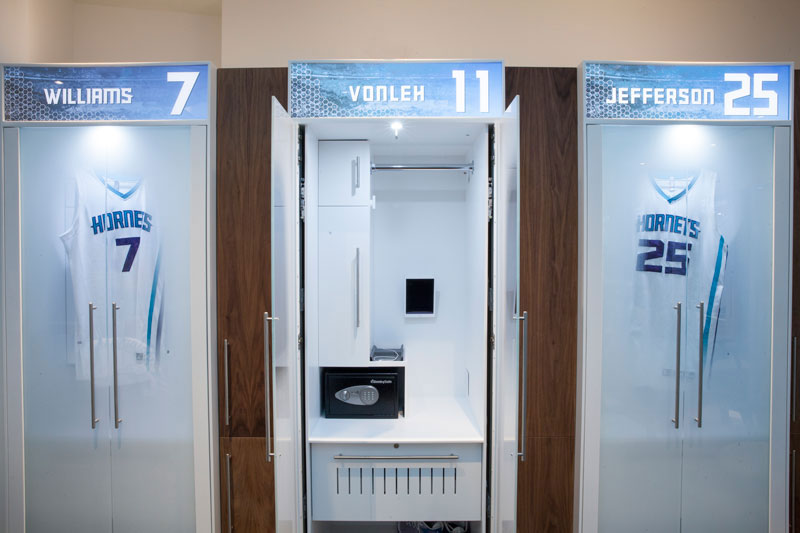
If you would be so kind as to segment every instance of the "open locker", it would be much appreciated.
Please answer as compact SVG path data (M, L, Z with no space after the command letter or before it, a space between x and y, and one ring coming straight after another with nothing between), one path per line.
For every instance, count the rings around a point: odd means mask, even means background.
M437 522L476 531L513 530L517 451L518 341L518 126L516 105L489 118L398 118L293 118L273 100L272 245L273 307L264 328L271 323L273 354L271 404L274 421L277 526L279 531L397 531L399 522ZM513 493L510 509L500 508L491 494Z

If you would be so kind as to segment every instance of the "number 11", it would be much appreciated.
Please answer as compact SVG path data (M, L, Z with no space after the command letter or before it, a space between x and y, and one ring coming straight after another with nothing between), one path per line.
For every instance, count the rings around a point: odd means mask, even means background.
M479 82L479 112L484 113L489 113L489 75L488 70L477 70L475 75ZM465 106L465 70L452 70L452 76L456 81L456 112L463 113L466 111Z

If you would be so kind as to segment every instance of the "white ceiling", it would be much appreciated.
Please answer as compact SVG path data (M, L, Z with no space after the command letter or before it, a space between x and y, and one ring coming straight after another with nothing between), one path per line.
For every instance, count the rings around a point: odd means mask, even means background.
M130 8L153 9L209 15L221 15L221 0L75 0L76 3Z

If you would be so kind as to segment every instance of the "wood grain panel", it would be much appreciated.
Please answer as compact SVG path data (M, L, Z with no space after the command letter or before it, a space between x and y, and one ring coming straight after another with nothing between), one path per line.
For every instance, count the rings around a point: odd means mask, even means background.
M520 145L521 149L520 228L521 309L527 311L529 316L527 430L528 437L555 437L574 436L577 358L578 223L577 70L573 68L514 68L506 68L506 93L509 103L515 95L520 95Z
M287 96L287 68L267 69L222 69L218 71L217 140L217 280L219 407L221 436L261 437L265 436L263 313L270 308L270 180L271 98L274 94L285 107ZM230 426L225 423L225 395L223 345L225 338L229 341Z
M800 80L800 69L795 74L794 115L794 181L793 198L794 202L793 219L793 226L792 277L793 281L792 288L792 315L791 320L792 340L800 336L800 226L800 91L798 84ZM793 379L791 389L792 393L791 402L798 402L795 408L800 408L800 385L794 377L800 375L800 369L793 368L796 362L791 365ZM800 434L800 413L796 413L795 419L791 423L791 434Z
M264 438L252 438L234 437L220 439L221 461L221 517L222 531L228 532L228 464L226 455L230 453L230 506L232 513L232 524L234 532L245 533L275 532L274 483L274 463L265 461L265 446L266 442Z
M526 461L518 463L517 532L522 533L538 533L561 532L567 533L572 531L573 492L573 471L574 437L544 437L527 439Z

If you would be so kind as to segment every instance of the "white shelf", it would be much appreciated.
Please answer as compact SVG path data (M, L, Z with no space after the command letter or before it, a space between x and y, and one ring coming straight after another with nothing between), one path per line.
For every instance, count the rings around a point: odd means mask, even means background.
M434 443L438 442L457 443L483 443L483 431L477 424L469 406L464 398L429 396L428 397L406 398L406 416L395 419L336 419L320 418L309 432L309 442L314 443Z

